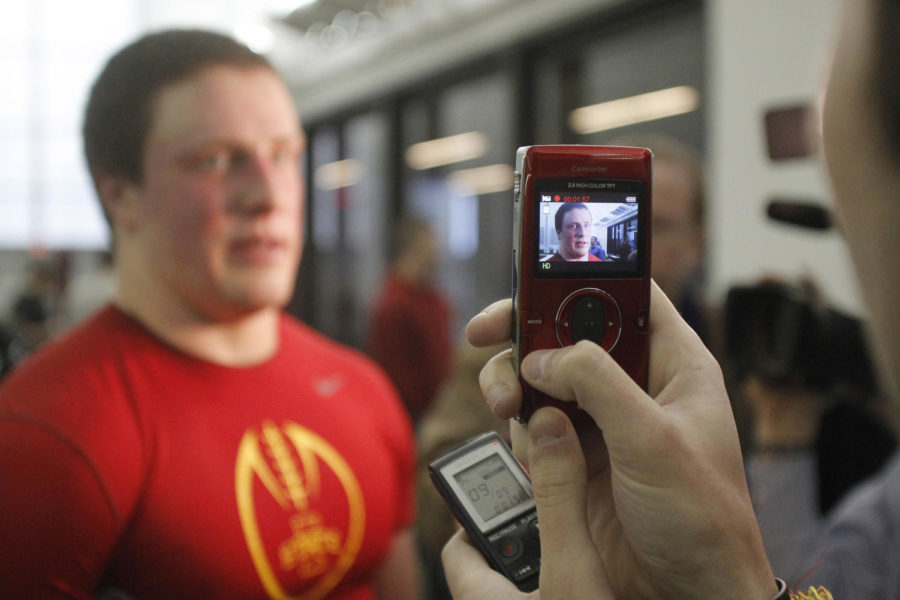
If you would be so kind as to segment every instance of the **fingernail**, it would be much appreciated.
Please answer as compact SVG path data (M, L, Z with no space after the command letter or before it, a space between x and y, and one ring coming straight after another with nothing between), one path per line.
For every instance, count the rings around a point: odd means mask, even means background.
M498 404L499 404L507 399L512 394L510 389L507 385L499 384L491 386L484 391L484 396L493 413Z
M524 359L520 367L522 374L526 379L537 380L543 376L546 362L551 352L539 351L531 354Z
M475 315L470 319L470 323L479 319L482 318L488 314L487 309L483 309L483 310Z
M479 313L470 318L466 326L466 332L468 333L468 328L478 321L484 318L488 315L487 308Z
M529 425L529 433L533 447L546 446L557 442L565 438L568 434L566 422L562 415L556 411L540 411L532 416Z

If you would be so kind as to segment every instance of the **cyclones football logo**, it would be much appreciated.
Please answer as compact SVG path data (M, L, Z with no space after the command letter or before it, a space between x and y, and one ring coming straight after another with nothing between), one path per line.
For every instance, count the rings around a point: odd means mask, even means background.
M266 421L259 432L251 430L245 432L238 449L235 476L235 487L238 511L247 546L258 575L268 595L274 600L316 600L324 597L335 588L352 565L362 543L365 520L364 502L358 481L343 457L325 440L312 431L294 423L286 423L281 427ZM328 508L319 503L323 479L336 480L345 498L332 498L333 491L329 493ZM303 590L299 595L289 595L285 582L299 582ZM272 508L277 518L273 535Z

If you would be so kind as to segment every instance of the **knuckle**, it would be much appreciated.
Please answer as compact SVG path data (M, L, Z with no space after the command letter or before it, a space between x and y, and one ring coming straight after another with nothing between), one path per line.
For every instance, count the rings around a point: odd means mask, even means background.
M557 470L555 472L545 473L543 477L534 479L534 491L536 503L544 509L553 509L571 505L575 500L572 488L573 481L571 475L567 477L561 471Z
M578 369L578 371L585 371L594 370L601 367L611 359L607 352L593 342L586 340L580 340L573 348L572 352L569 353L572 366Z
M576 388L593 385L607 373L614 363L609 354L600 347L592 342L586 341L580 341L562 358L560 366L560 374L572 382Z

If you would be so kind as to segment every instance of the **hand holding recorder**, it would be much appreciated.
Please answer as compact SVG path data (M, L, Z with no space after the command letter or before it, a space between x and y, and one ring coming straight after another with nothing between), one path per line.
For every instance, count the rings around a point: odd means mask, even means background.
M776 594L776 586L762 543L746 484L736 430L719 368L701 341L660 290L651 285L650 359L647 392L606 352L592 342L534 352L523 358L520 371L525 382L536 390L583 409L602 431L602 437L589 430L578 436L569 418L553 406L537 410L526 428L513 424L513 446L530 471L540 528L542 562L539 594L542 600L581 598L664 598L672 600L709 598L767 600ZM450 540L442 557L455 600L521 597L513 585L491 569L461 533ZM523 395L510 351L493 358L481 373L481 387L496 416L509 418L519 411ZM468 341L477 346L499 343L510 337L512 302L505 300L488 307L468 324Z
M530 592L538 588L541 556L538 525L534 499L530 478L499 435L492 431L474 437L441 456L429 465L430 478L468 535L470 542L477 546L492 567L524 592Z

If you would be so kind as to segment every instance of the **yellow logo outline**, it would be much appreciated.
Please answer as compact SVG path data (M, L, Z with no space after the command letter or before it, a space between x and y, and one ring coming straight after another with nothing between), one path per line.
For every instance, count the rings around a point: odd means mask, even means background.
M261 434L247 430L239 445L235 470L235 489L239 515L247 546L261 583L272 600L320 600L336 587L354 562L362 543L365 523L365 503L357 478L342 456L325 440L315 433L295 423L286 423L281 429L271 422L265 422ZM253 492L254 475L284 511L294 511L289 523L306 522L321 525L321 515L309 512L309 499L320 494L319 460L335 474L341 483L347 498L349 513L348 528L342 546L332 533L319 534L325 537L331 550L340 545L335 562L312 587L299 596L291 596L283 588L267 556L257 520ZM292 445L300 459L299 469L287 443ZM299 515L311 515L306 518L297 519ZM268 451L268 460L262 447Z

